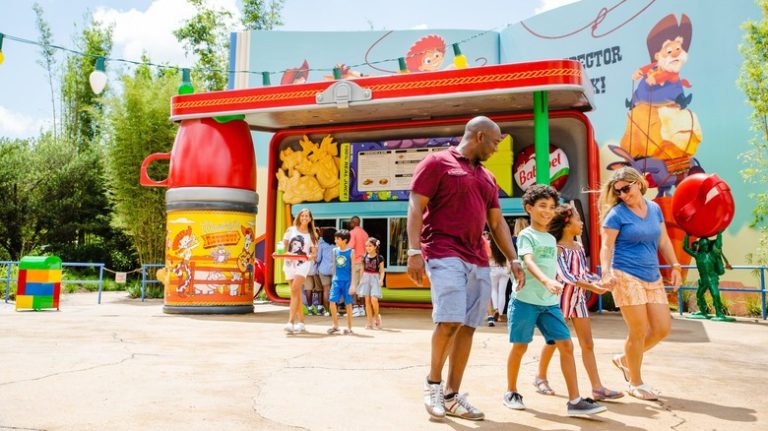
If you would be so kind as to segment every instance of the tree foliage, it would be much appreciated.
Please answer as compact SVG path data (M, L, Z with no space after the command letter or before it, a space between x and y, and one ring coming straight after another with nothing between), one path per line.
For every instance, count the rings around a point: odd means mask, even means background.
M183 43L186 53L197 55L197 62L193 71L197 82L201 82L206 90L210 91L221 90L225 88L228 77L227 58L229 42L228 35L224 23L231 20L232 16L228 11L221 9L213 9L208 6L206 0L187 0L199 12L194 16L186 21L182 27L173 32L179 42Z
M241 21L246 30L272 30L276 27L283 25L281 18L281 11L285 0L243 0L243 8Z
M168 120L170 114L169 99L175 94L180 78L176 71L153 75L147 67L139 66L132 76L126 75L122 78L123 93L109 99L109 132L107 138L108 155L107 160L107 176L109 187L109 196L114 208L113 225L126 233L131 239L138 254L139 261L145 263L162 263L165 249L165 203L163 189L142 187L138 182L141 163L146 156L153 153L170 151L178 127ZM160 180L167 175L168 164L153 163L150 167L150 177Z
M11 140L4 138L0 138L0 251L4 259L17 260L36 246L38 238L36 226L37 217L33 192L36 186L33 170L29 169L32 165L32 143L28 140Z
M75 143L79 150L84 150L89 148L97 142L103 117L104 107L100 96L94 94L90 87L89 77L95 68L95 64L97 56L108 56L112 49L112 28L103 28L98 23L91 21L80 34L76 41L77 49L85 53L85 56L76 55L68 57L66 63L61 85L62 101L62 126L64 130L64 136L67 141Z
M44 11L39 3L35 2L32 7L36 16L36 23L39 33L40 52L42 58L38 62L41 66L45 68L47 72L51 96L53 127L53 134L57 135L56 118L56 106L54 81L54 74L56 61L55 54L55 50L52 46L53 36L49 25L43 16Z
M744 92L748 101L753 108L752 116L752 128L755 133L750 143L753 148L740 155L746 166L741 172L744 179L748 182L761 185L762 192L754 194L756 204L753 210L753 225L760 229L762 237L758 250L749 256L754 263L768 264L768 234L765 221L768 216L768 192L765 187L768 181L768 46L768 0L756 0L764 15L760 22L748 21L742 26L745 32L744 43L739 47L744 58L738 83Z

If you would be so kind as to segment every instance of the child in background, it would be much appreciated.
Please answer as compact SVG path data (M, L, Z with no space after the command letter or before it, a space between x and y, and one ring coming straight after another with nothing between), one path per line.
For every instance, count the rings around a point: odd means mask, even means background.
M344 229L340 229L335 234L335 242L337 247L333 249L333 275L329 298L332 322L332 326L326 333L333 334L339 332L338 310L337 304L342 297L346 307L347 328L342 332L346 335L352 334L352 312L353 296L355 292L354 286L351 286L352 270L352 249L347 246L350 239L350 234L348 230Z
M489 242L490 248L489 259L491 286L491 309L487 318L488 326L493 327L500 317L500 311L504 306L507 285L510 279L510 272L506 258L493 239L489 237Z
M531 226L521 231L518 240L519 255L524 260L525 276L525 283L509 306L509 340L513 344L508 357L507 367L508 388L502 399L507 408L521 410L525 408L521 394L517 392L517 381L522 357L533 337L534 327L538 327L546 340L553 340L560 353L561 368L568 388L567 416L573 416L600 413L607 409L589 398L580 398L571 336L559 307L559 296L564 286L555 280L557 269L556 242L554 237L547 232L547 227L554 214L559 196L557 191L550 186L536 184L527 189L522 198L525 210L531 217Z
M363 271L357 290L358 296L365 298L365 305L367 321L365 329L373 329L372 319L376 329L381 329L382 324L379 312L379 300L382 296L382 289L385 274L384 259L379 253L379 247L380 241L373 237L369 237L365 245L366 254L362 257Z
M560 304L561 311L565 319L571 319L581 347L583 363L592 385L592 397L596 400L611 400L623 397L623 393L605 388L601 383L594 353L591 326L586 301L585 289L601 295L608 291L599 284L600 277L588 271L586 256L582 246L573 239L583 233L583 223L579 214L569 205L560 205L548 226L548 232L558 240L557 246L558 280L564 283ZM547 395L555 395L547 380L547 369L556 347L548 341L542 350L539 365L539 372L534 382L537 392Z
M321 231L316 263L318 275L320 279L322 287L322 306L317 308L320 315L329 316L329 293L331 285L333 270L333 252L335 241L335 237L336 229L332 227L323 227Z

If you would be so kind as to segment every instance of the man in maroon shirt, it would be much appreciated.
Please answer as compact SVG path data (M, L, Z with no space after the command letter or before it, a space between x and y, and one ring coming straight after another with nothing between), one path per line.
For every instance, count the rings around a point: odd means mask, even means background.
M487 305L490 298L490 272L482 235L486 222L494 239L507 258L518 283L524 283L524 276L513 245L509 228L501 212L498 197L498 187L492 174L480 164L495 152L502 137L499 126L487 117L480 116L472 119L466 124L464 135L457 147L431 154L417 165L412 181L407 220L407 229L409 244L407 268L409 276L418 284L422 282L426 269L429 273L433 308L433 320L436 324L431 340L431 364L424 388L424 402L429 415L436 419L443 419L446 414L472 420L484 420L484 414L468 402L466 395L458 393L471 348L475 328L483 324ZM447 380L444 385L442 379L442 371L446 358L450 358Z

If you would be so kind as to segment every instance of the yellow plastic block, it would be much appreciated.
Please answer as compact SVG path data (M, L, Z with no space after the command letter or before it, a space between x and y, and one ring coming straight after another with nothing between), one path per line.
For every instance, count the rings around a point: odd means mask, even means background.
M16 300L16 310L23 309L33 309L33 304L34 296L30 295L17 295Z
M27 282L52 283L61 282L62 274L61 270L49 270L31 269L27 269Z
M508 196L512 196L513 191L512 184L512 165L513 161L512 144L512 140L511 135L508 135L499 143L497 151L486 161L482 164L494 174L498 185Z

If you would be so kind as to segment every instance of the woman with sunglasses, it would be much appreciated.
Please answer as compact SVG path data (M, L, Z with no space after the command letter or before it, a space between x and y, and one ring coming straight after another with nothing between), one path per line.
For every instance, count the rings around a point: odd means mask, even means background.
M613 364L621 370L629 386L628 394L643 400L657 400L656 393L642 380L641 369L644 353L657 344L669 334L671 326L671 316L669 311L667 297L659 270L658 252L660 251L665 260L672 263L671 282L676 292L681 283L681 270L666 230L662 211L656 203L643 197L649 185L641 173L630 167L624 167L615 171L601 190L601 243L600 257L604 286L611 286L615 304L619 307L628 329L628 334L623 353L613 357Z

